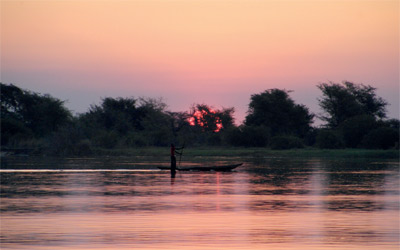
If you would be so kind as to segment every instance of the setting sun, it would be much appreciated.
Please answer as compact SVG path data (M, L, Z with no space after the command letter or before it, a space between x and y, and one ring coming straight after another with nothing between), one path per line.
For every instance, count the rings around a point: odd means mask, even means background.
M217 127L212 131L217 132L219 132L223 127L222 123L221 118L217 116L217 112L212 109L209 109L208 112L205 110L197 110L193 113L191 117L188 118L188 121L191 126L195 126L197 125L204 128L208 128L212 126L213 126ZM212 123L214 124L209 124Z

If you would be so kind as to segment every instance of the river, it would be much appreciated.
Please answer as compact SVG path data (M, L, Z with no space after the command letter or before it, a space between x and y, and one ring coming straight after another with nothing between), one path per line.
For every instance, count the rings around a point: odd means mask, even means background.
M178 172L173 180L168 171L156 169L157 160L131 163L128 158L116 165L114 160L107 160L112 166L104 165L104 159L83 159L53 160L50 164L28 159L9 161L1 168L1 222L1 249L228 249L399 249L399 161L365 160L290 159L279 158L253 161L249 160L232 172ZM224 159L228 162L238 159Z

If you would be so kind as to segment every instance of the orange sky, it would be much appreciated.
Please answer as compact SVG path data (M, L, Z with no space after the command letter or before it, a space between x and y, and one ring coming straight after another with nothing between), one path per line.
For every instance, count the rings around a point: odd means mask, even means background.
M283 88L294 90L292 97L299 103L305 104L314 112L320 112L316 99L320 94L315 85L321 82L346 80L373 85L378 88L378 93L392 105L388 107L390 117L399 117L398 85L399 81L399 1L255 1L251 0L226 1L160 1L1 1L1 58L2 82L10 83L42 93L49 93L59 98L69 100L68 107L78 112L85 112L91 103L99 103L100 97L111 96L139 96L164 97L171 110L178 111L188 110L193 102L204 102L217 108L234 106L237 110L236 115L239 120L243 119L251 95L272 88Z

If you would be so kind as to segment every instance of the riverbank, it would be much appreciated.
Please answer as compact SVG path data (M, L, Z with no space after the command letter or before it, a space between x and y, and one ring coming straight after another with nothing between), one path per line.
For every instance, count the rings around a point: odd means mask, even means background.
M199 147L195 148L185 148L183 152L184 156L189 157L201 156L204 157L210 156L233 157L281 157L285 158L289 157L304 158L312 157L327 158L371 158L394 159L399 159L400 155L398 150L395 149L391 150L379 150L357 149L337 149L331 150L310 148L286 150L273 150L265 148L258 148L216 147ZM98 149L93 152L95 155L124 156L168 156L169 152L169 148L163 147L145 147L143 148L115 149L111 150Z
M354 149L332 150L323 150L310 148L306 149L290 150L272 150L264 148L215 148L186 148L184 149L182 158L178 157L179 164L203 164L207 166L211 163L215 165L222 164L247 163L259 165L271 161L308 161L314 159L330 161L343 161L366 162L370 161L379 162L390 162L398 165L399 159L399 150L376 150ZM90 155L80 156L60 156L38 155L10 155L1 158L1 169L157 169L158 166L168 166L170 161L169 151L169 147L148 147L144 148L118 149L109 150L99 149L95 151Z
M184 157L237 157L256 157L275 158L279 157L286 158L307 158L311 157L326 158L369 158L392 159L400 159L400 154L398 149L381 150L363 149L325 149L309 148L285 150L272 150L268 148L255 148L233 147L190 147L184 149L183 153ZM96 157L111 156L144 157L169 157L169 147L141 147L137 148L125 148L113 149L95 148L86 154L80 155L49 155L33 151L28 153L2 152L1 157L3 159L10 156L15 157L25 157L34 156L45 157L49 156L54 157Z

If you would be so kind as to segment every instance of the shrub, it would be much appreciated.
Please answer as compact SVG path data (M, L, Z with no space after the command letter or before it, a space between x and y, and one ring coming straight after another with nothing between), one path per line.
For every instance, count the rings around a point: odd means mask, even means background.
M270 145L271 149L287 149L298 148L302 148L305 146L304 145L301 139L297 137L293 136L276 136L271 138L271 142Z
M225 132L226 133L225 137L228 144L235 146L256 147L263 147L267 146L270 136L270 132L269 128L262 126L242 126L242 127L230 129Z
M146 137L142 134L144 133L136 132L130 132L125 138L125 140L124 145L130 147L138 147L147 146L147 142Z
M1 117L0 121L1 135L1 144L2 146L6 145L10 142L14 143L18 143L18 139L26 140L26 139L30 138L34 138L34 135L32 131L26 126L25 126L23 122L19 121L16 119L4 117Z
M309 129L311 130L305 135L304 140L305 145L310 146L311 146L315 145L316 141L316 136L317 138L318 132L319 130L315 128L311 128L313 129Z
M53 155L72 155L77 153L79 154L81 153L79 149L77 149L78 144L84 139L84 135L82 133L81 129L73 123L65 125L52 134L46 138L47 144L47 148L46 150L48 154Z
M117 133L113 131L109 132L104 130L105 131L101 131L94 139L95 143L97 146L105 148L110 149L114 148L116 146L118 142L118 135Z
M74 148L73 153L73 155L85 156L90 155L94 152L92 152L91 142L88 140L81 140L83 141L79 141Z
M142 137L147 140L147 144L149 144L153 146L169 146L171 142L173 139L172 134L166 129L162 129L164 128L160 129L157 129L153 131L148 131L144 132L144 136Z
M350 118L343 122L341 126L343 137L346 147L349 147L354 148L360 146L361 141L362 141L364 136L368 134L369 132L377 127L377 122L376 122L374 117L373 116L365 115L360 115L362 116L357 116Z
M387 149L395 147L399 142L399 132L396 130L392 128L385 127L381 127L373 130L365 136L362 145L367 148L372 149Z
M208 136L208 145L216 146L220 146L221 144L221 137L219 133L213 133Z
M319 148L324 149L334 149L343 148L344 144L341 138L337 133L337 132L330 130L320 130L317 135L316 142L316 144Z

